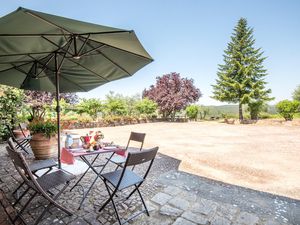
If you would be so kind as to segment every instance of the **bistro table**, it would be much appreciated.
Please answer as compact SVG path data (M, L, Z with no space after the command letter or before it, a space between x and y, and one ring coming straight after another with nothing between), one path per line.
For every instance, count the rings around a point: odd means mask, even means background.
M63 148L61 153L61 157L62 161L68 164L73 164L75 160L76 157L79 157L88 167L86 170L77 181L73 187L69 190L71 191L77 186L81 186L83 190L83 197L78 208L79 209L80 209L84 201L99 177L100 178L102 177L100 175L108 163L111 158L115 153L119 155L124 156L126 150L117 146L106 146L108 147L99 148L101 149L91 151L87 149L79 148L75 149L71 149ZM97 175L93 182L91 184L85 193L83 186L79 184L80 182L90 169ZM103 164L101 165L94 165L95 162L101 154L105 154L103 153L112 153L108 160ZM87 156L92 156L92 155L96 156L91 160L89 160ZM95 167L101 167L101 170L98 172Z

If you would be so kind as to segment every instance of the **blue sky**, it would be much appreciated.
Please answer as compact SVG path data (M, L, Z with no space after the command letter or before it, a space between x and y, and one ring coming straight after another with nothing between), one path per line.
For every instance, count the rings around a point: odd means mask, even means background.
M240 17L246 17L249 25L254 28L255 46L263 49L267 58L264 64L269 74L265 79L268 83L267 87L272 89L272 95L276 98L272 103L291 98L291 93L300 82L300 1L284 0L244 0L205 0L154 0L150 1L134 0L121 1L113 0L106 1L94 0L77 1L71 0L62 0L58 1L48 0L10 0L1 2L0 16L7 14L20 6L48 13L109 26L135 30L140 40L155 61L139 71L134 76L104 85L87 93L78 94L82 97L90 97L103 98L110 90L126 95L141 93L143 89L155 83L155 77L171 72L178 72L184 77L193 78L196 86L200 88L204 96L198 100L200 104L210 105L223 104L210 98L212 89L210 85L215 83L217 68L223 61L222 54L229 40L233 29Z

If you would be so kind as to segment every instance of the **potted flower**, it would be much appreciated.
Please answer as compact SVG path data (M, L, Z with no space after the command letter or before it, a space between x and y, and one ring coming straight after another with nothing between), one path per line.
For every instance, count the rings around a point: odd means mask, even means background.
M31 132L32 136L32 138L30 142L31 147L36 159L46 159L51 158L56 156L57 150L57 136L56 138L57 130L57 126L55 122L48 120L47 121L41 120L34 120L29 124L29 128Z

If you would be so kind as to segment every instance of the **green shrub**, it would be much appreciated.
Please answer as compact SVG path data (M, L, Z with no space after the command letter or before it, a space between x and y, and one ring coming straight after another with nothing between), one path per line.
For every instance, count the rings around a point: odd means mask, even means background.
M58 131L56 122L50 121L51 120L46 121L40 120L33 120L29 125L29 129L31 133L32 134L41 133L45 136L49 138L55 135L57 132Z
M278 112L286 121L290 121L293 120L294 114L298 112L300 104L300 102L295 100L294 101L284 100L277 103L276 107Z
M17 115L21 115L21 111L24 109L24 105L23 101L24 99L24 95L23 91L18 89L2 85L1 84L0 103L0 137L4 140L8 137L9 133L7 129L6 130L6 125L10 126L11 127L16 126L20 121Z
M199 106L195 105L190 105L186 107L185 112L186 110L186 115L187 115L189 119L196 119L199 111Z
M153 115L156 111L158 106L157 103L147 98L143 98L142 100L136 102L135 107L135 108L138 112L141 115L145 115L149 116Z
M92 117L94 121L95 120L96 120L99 113L103 111L103 106L100 100L95 98L90 98L92 99L82 99L77 106L77 112L81 114L86 113Z

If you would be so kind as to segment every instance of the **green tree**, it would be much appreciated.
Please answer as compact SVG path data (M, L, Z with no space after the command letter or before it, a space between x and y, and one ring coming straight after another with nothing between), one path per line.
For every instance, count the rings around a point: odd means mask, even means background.
M6 125L12 127L18 124L18 116L24 107L24 93L22 90L2 85L1 84L0 99L0 106L1 110L0 111L0 136L5 140L8 134L8 130L6 129Z
M119 94L115 94L115 93L111 91L110 93L106 95L105 108L106 113L112 115L117 115L119 116L128 114L126 102L123 96Z
M83 114L81 113L85 113L89 114L95 121L97 119L98 113L102 112L103 110L103 106L100 100L95 98L90 98L92 99L82 99L77 106L77 109L78 113Z
M299 101L300 101L300 85L298 85L294 91L293 94L293 99Z
M293 118L294 114L298 111L300 106L300 102L296 100L292 101L287 100L283 100L276 104L276 108L278 112L281 116L283 116L286 121L290 121L294 119Z
M206 116L208 115L210 111L209 107L201 105L199 108L199 115L201 120L205 120Z
M197 118L197 116L199 112L199 106L197 105L190 105L186 107L185 112L186 110L186 115L187 115L189 119L192 119L196 120Z
M136 101L135 108L139 113L140 114L150 116L154 114L157 109L158 106L157 103L147 98L143 98L143 99L137 102Z
M253 37L253 28L248 27L246 18L241 18L234 30L231 40L228 44L227 48L224 52L224 64L220 65L219 66L217 74L216 84L212 85L213 89L213 98L223 102L238 103L239 107L239 119L243 121L243 105L250 102L259 101L265 102L271 100L269 96L271 90L265 88L265 84L264 77L267 75L266 70L263 65L265 58L260 48L256 49L254 46L255 40Z
M259 116L259 113L262 112L262 111L265 107L265 103L262 101L253 101L248 103L248 109L250 113L250 118L253 120L257 120Z
M120 99L123 99L124 103L125 102L127 114L131 116L131 115L135 115L137 114L136 105L141 99L141 95L139 94L135 94L135 95L123 97L122 95Z

